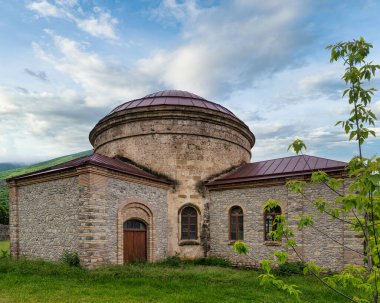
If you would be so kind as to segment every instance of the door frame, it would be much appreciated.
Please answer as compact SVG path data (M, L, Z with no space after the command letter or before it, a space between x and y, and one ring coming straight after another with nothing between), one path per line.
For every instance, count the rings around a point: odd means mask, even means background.
M137 202L137 199L133 199L132 202L127 202L121 205L118 212L117 225L117 264L124 265L124 232L123 225L125 221L133 219L141 221L146 225L146 253L148 262L152 262L156 260L154 252L155 241L154 228L154 224L153 215L150 209L145 203Z
M131 232L144 233L145 240L144 255L144 260L141 261L148 261L148 225L142 220L138 218L131 218L123 222L123 248L124 264L128 263L125 259L126 250L128 246L128 244L126 244L125 237L125 233L127 232ZM129 220L133 220L141 222L145 227L145 229L132 229L124 228L124 224L128 221L131 221Z

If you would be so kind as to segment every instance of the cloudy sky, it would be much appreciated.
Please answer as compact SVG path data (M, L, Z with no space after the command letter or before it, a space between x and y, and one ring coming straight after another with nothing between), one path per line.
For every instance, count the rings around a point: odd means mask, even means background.
M90 149L88 134L97 121L120 103L163 89L176 89L187 90L225 106L233 111L250 126L257 139L253 152L253 161L291 155L286 148L296 138L301 138L307 143L309 154L347 161L356 151L355 144L348 143L340 128L334 127L335 121L346 118L349 110L341 96L345 84L340 80L343 70L341 64L329 64L329 53L325 48L327 44L363 37L374 45L370 60L380 64L380 1L274 0L248 0L204 1L188 0L138 1L64 0L12 1L0 0L0 162L15 162L32 163ZM365 145L365 154L370 155L380 152L380 139L374 137ZM372 108L380 117L380 93L373 98ZM380 89L380 81L374 81L372 85ZM375 129L380 136L380 126Z

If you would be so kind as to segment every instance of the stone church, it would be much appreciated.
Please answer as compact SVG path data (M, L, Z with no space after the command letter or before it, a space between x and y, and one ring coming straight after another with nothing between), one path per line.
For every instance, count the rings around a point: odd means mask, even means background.
M286 249L281 241L273 241L269 234L273 227L273 217L281 213L287 216L292 227L296 230L296 216L314 211L310 202L291 192L285 186L286 181L294 178L307 180L314 170L323 170L334 176L344 177L346 163L312 156L296 156L251 163L251 150L255 143L255 136L246 124L225 107L188 92L172 90L158 92L120 105L99 121L88 135L94 149L93 154L39 171L7 180L10 194L10 227L11 253L13 257L40 258L57 261L65 251L77 252L82 266L91 268L106 264L123 264L133 260L157 261L176 254L184 258L215 256L227 258L237 263L254 265L277 249ZM360 262L361 242L344 222L332 220L327 216L318 215L315 227L297 232L298 252L306 260L311 260L333 269L339 269L349 262ZM250 248L249 256L238 256L230 249L236 240L244 240ZM336 197L327 188L310 186L308 190L311 197L322 195L330 200ZM280 199L281 206L269 213L264 212L264 204L269 198ZM290 258L297 260L290 249ZM344 249L339 243L345 243Z

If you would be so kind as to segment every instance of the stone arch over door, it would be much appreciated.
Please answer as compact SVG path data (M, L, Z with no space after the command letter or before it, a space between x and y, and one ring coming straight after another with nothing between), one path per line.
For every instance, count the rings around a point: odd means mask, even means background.
M136 199L131 200L131 202L127 202L122 205L119 210L118 215L117 229L118 233L117 238L118 241L117 246L117 264L124 264L124 241L123 237L124 233L124 229L123 226L125 221L132 220L137 220L143 222L146 226L146 235L147 239L146 243L147 257L147 261L154 261L155 259L154 254L155 250L153 220L153 214L149 207L143 202Z

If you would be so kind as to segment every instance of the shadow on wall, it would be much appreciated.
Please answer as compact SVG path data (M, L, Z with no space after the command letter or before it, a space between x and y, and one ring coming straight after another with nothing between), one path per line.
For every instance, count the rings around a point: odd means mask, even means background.
M4 225L0 224L0 241L10 240L9 239L9 227L8 225Z

